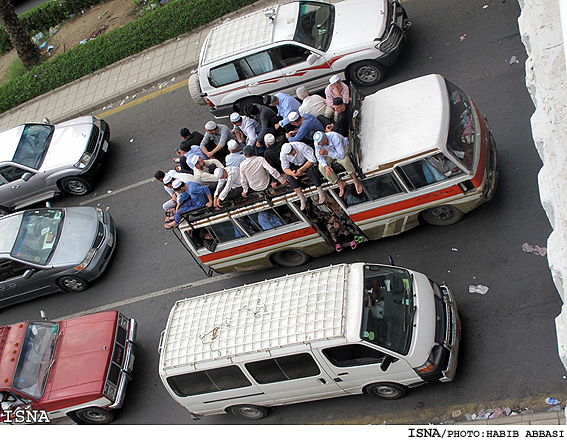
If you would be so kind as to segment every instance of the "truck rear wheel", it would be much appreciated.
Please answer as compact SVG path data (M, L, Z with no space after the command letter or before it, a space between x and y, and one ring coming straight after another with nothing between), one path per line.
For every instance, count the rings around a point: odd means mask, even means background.
M391 400L402 398L406 395L407 389L406 387L398 384L392 383L376 383L368 385L365 389L365 392L369 395L375 397Z
M114 419L114 415L112 411L106 409L95 407L90 407L88 408L82 409L75 411L75 416L81 421L88 424L107 424L111 423Z
M272 257L272 261L276 264L280 266L287 267L295 267L300 266L308 262L310 258L309 255L301 251L293 249L288 249L277 252Z
M448 205L444 205L436 207L427 210L421 213L422 219L426 222L432 225L439 226L446 226L454 224L460 221L464 217L464 213L458 209L452 206Z
M268 415L269 409L264 407L252 405L241 405L230 408L230 412L234 415L243 418L251 420L256 420L264 418Z

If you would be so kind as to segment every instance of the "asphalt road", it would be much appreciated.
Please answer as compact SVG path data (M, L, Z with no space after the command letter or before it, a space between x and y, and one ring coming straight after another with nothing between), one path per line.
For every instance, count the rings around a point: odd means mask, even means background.
M457 409L474 412L498 405L518 408L543 406L543 397L552 396L565 400L565 371L558 357L554 320L562 307L544 258L522 252L523 242L544 246L551 229L538 198L537 175L542 164L532 143L529 120L534 108L525 88L524 75L525 52L517 29L518 5L514 0L454 2L450 0L408 1L404 3L413 25L405 52L380 88L425 74L438 72L469 93L481 110L487 114L498 145L501 177L495 199L467 215L460 223L449 227L421 226L402 234L314 260L297 271L343 262L365 261L385 263L392 254L397 264L420 271L439 281L445 281L454 289L463 324L463 338L457 377L452 383L427 385L411 391L405 399L389 402L358 396L290 406L274 410L271 417L253 424L273 424L417 422L440 421ZM139 320L139 344L134 381L130 384L125 405L116 419L116 424L248 424L231 416L214 416L192 423L188 413L168 396L157 374L159 337L175 300L282 275L289 271L279 268L207 279L171 232L164 231L161 205L168 197L159 184L150 180L155 170L172 168L174 149L179 143L179 129L184 126L201 131L209 116L207 109L193 105L185 87L136 98L138 104L106 117L111 127L111 148L94 193L84 199L61 197L53 201L54 207L81 204L108 206L118 225L118 247L108 271L84 293L74 295L61 293L2 310L1 324L39 317L40 307L53 318L115 307ZM469 284L482 284L489 287L487 295L468 294ZM514 55L520 62L509 64Z

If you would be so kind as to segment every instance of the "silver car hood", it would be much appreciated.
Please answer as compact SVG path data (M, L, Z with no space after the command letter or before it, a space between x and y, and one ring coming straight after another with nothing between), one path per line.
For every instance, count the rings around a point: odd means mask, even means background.
M87 147L90 136L93 129L93 118L89 116L87 117L80 117L64 123L55 125L55 129L52 137L51 142L40 169L50 169L66 165L73 165L78 162Z
M91 207L74 207L65 209L65 216L58 244L49 264L54 266L65 265L72 265L81 263L93 245L99 223L95 208Z

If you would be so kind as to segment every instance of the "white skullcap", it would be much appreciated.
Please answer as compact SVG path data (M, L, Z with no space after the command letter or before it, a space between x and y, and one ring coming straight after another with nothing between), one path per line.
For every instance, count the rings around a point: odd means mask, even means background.
M234 151L238 149L239 146L237 142L236 141L231 139L227 142L227 146L230 151Z
M242 117L241 116L238 112L233 112L230 116L230 121L234 123L240 121Z
M173 189L179 189L183 184L183 182L177 179L173 181L172 185Z
M191 156L191 157L189 161L191 165L195 166L197 164L199 157L198 155L195 155Z
M330 77L329 82L330 84L334 84L340 82L340 77L338 75L334 75Z
M299 86L296 90L296 96L301 99L303 99L308 96L309 93L308 92L305 86Z
M273 134L269 133L267 133L264 137L264 141L266 145L271 145L275 143L275 138Z
M213 173L215 177L219 178L220 180L223 176L224 168L220 167L219 167L215 169Z
M208 130L214 130L218 127L216 123L213 121L208 121L205 125L205 129Z
M163 180L164 185L166 185L173 181L174 180L173 176L169 175L166 175Z
M285 155L287 155L291 153L292 147L290 143L286 143L282 145L281 152Z
M313 136L313 140L317 143L319 143L324 139L325 135L323 132L319 131L316 131Z
M295 122L299 120L300 118L300 116L298 112L293 111L288 114L288 120L291 122Z

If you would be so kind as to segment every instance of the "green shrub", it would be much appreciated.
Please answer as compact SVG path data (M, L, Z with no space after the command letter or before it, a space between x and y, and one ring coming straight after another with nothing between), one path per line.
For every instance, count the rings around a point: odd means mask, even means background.
M10 81L0 87L0 113L98 70L125 58L136 54L146 49L188 32L212 21L230 12L234 11L254 2L256 0L176 0L147 14L136 20L56 56L31 70L16 80Z

